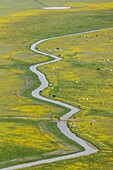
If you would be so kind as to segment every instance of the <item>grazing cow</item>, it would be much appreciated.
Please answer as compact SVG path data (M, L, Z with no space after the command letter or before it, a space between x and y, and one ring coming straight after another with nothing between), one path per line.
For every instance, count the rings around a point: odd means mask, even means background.
M100 70L100 68L97 68L97 70Z
M57 96L53 94L52 97L56 97Z
M59 116L58 121L61 121L63 119L60 117Z
M75 123L72 127L73 128L77 126Z
M74 55L77 55L77 52L75 52Z
M59 50L58 46L56 49L57 50Z

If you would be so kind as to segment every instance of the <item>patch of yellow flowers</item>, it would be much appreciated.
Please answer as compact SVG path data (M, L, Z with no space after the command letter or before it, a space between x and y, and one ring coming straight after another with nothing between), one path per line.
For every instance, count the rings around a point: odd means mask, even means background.
M33 127L35 126L29 125L21 125L14 123L1 123L0 134L0 143L7 142L16 145L20 146L24 146L38 149L44 151L50 151L56 149L61 149L62 147L62 145L57 143L55 143L55 139L53 135L48 133L44 132L41 126Z
M49 106L35 105L25 105L21 106L17 106L13 108L12 107L12 111L17 111L21 114L20 115L24 114L22 115L37 117L38 118L39 117L43 117L41 116L45 117L46 117L46 116L49 112L53 112L56 111L52 108L51 107L51 111L50 111L50 107Z
M58 99L65 101L72 104L76 105L76 103L81 105L81 106L86 112L81 110L79 115L80 117L77 123L78 128L78 132L81 137L85 137L88 140L97 144L100 149L106 149L111 151L111 147L109 146L113 144L112 129L112 120L109 114L109 110L111 113L113 110L112 106L113 104L113 95L112 97L113 91L112 86L113 82L112 80L113 70L112 63L113 59L112 54L113 56L113 47L112 49L113 42L112 38L113 34L112 29L104 30L95 32L78 35L65 37L66 38L59 38L47 41L40 46L42 51L42 46L46 52L48 47L49 54L50 53L58 55L60 53L63 60L52 65L47 68L52 69L49 67L54 67L58 68L54 71L57 76L57 86L61 84L62 93L61 91L60 93L55 89L55 92ZM97 117L93 115L89 116L88 115L93 108L99 112L95 113ZM97 121L91 126L90 124L94 118ZM66 86L59 82L65 82L67 81ZM69 88L67 84L73 83ZM96 68L100 67L99 72ZM45 71L45 69L43 66L42 70ZM101 116L98 115L100 110ZM55 47L59 47L58 51ZM53 93L53 89L57 87L54 86L52 90ZM70 122L70 128L72 125ZM51 77L49 79L51 82ZM74 132L76 133L76 128ZM51 88L50 91L51 94Z

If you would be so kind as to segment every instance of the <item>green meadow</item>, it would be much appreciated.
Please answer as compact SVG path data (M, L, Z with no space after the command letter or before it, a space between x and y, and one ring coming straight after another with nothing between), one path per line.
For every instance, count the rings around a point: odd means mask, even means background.
M91 33L77 35L56 39L50 40L39 45L39 49L48 53L59 55L62 57L62 61L53 64L42 66L38 69L44 73L49 82L53 85L42 92L43 96L51 97L54 93L56 95L55 99L72 105L81 108L80 112L75 115L68 121L68 125L74 133L95 145L100 151L96 154L49 164L28 168L26 169L32 169L47 170L53 169L57 170L64 169L69 170L88 169L105 169L109 170L113 169L113 137L112 133L113 125L113 111L112 107L113 91L113 83L112 79L113 71L113 19L113 0L98 0L53 0L43 0L43 4L47 6L71 6L70 10L45 10L43 5L34 0L27 0L24 2L21 0L1 0L0 7L0 30L1 34L0 45L0 72L1 76L0 81L1 86L0 95L0 151L0 168L9 166L21 163L34 161L82 151L82 147L63 136L58 130L55 123L50 121L51 116L57 118L67 112L67 109L35 99L31 95L32 90L40 85L37 76L30 71L29 67L34 64L50 60L51 58L37 54L29 50L31 44L36 41L45 38L66 35L92 30L101 29L106 29ZM73 128L73 123L77 123L77 128ZM57 48L62 50L55 50Z

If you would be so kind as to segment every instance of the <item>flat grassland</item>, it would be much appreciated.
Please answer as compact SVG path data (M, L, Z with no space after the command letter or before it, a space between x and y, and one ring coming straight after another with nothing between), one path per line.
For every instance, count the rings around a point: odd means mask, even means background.
M46 74L47 78L52 85L52 86L43 91L42 95L51 97L53 93L56 95L56 99L73 105L81 108L81 111L68 122L69 127L71 128L73 132L96 145L100 150L100 153L88 156L51 164L28 168L31 169L58 169L105 169L112 169L113 155L112 153L113 143L112 133L113 123L112 119L113 115L112 103L113 95L113 83L112 79L113 71L113 48L113 31L106 28L113 28L113 11L113 1L91 1L78 1L60 0L59 2L55 0L54 3L50 0L42 1L49 6L71 6L71 10L54 10L48 11L44 10L42 5L34 1L26 0L23 4L23 1L9 0L4 0L0 5L1 13L0 11L1 21L0 29L1 33L0 47L1 45L0 54L1 61L0 68L0 72L1 76L0 81L1 87L0 100L0 168L19 163L35 160L81 151L82 149L79 145L75 144L60 134L56 127L55 123L48 121L51 116L58 117L62 115L66 112L66 109L34 99L31 95L31 91L40 85L36 76L30 72L29 67L33 64L49 60L50 59L44 56L35 54L29 50L30 44L36 41L44 38L70 34L84 31L105 28L106 30L56 39L48 41L40 45L38 48L43 51L54 54L59 55L63 58L60 62L40 67L39 70ZM77 129L72 128L75 122L77 125Z
M109 165L112 159L112 155L113 137L112 133L113 123L112 116L113 110L112 106L113 94L113 83L112 79L113 71L113 51L112 47L113 43L113 30L103 30L92 33L85 33L78 35L50 40L40 45L39 50L51 53L52 54L60 55L63 59L59 62L47 66L43 66L39 68L42 72L46 72L50 81L53 86L43 91L43 95L52 97L53 94L55 94L55 99L74 105L81 108L80 112L73 116L71 120L69 120L68 124L72 131L81 137L91 142L95 145L100 149L99 153L94 155L99 155L98 161L103 158L103 154L105 156L107 165L105 167ZM98 167L97 162L93 167ZM74 128L74 124L78 125ZM82 163L80 166L82 167Z

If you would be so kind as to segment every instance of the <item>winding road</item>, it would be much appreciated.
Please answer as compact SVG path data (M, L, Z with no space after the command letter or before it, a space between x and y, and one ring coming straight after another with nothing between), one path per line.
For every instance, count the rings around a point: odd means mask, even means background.
M62 36L51 38L49 38L38 41L31 45L30 49L35 52L42 55L48 56L54 59L51 61L45 62L31 66L30 65L30 70L37 75L39 80L40 80L41 84L38 88L33 91L32 92L32 96L41 100L59 105L65 107L71 110L60 118L68 120L71 116L79 111L79 109L75 107L65 103L58 101L53 100L42 96L40 95L40 91L41 91L48 87L49 84L44 74L37 70L37 66L38 67L42 65L49 64L51 63L60 61L63 58L59 58L59 57L54 55L48 54L44 52L36 50L36 46L41 43L52 39L65 37L75 35L85 34L93 32L97 32L101 30L105 30L107 29L100 29L100 30L96 30L79 33ZM58 129L60 130L62 134L63 134L83 147L84 147L84 151L78 153L70 154L65 156L61 156L54 158L46 159L38 161L27 163L22 164L13 166L6 168L0 169L3 170L10 170L19 169L27 167L29 167L46 163L50 163L62 160L64 160L77 157L91 154L96 153L99 151L97 148L90 143L78 137L73 133L70 130L67 125L67 122L65 121L58 121L57 124Z

